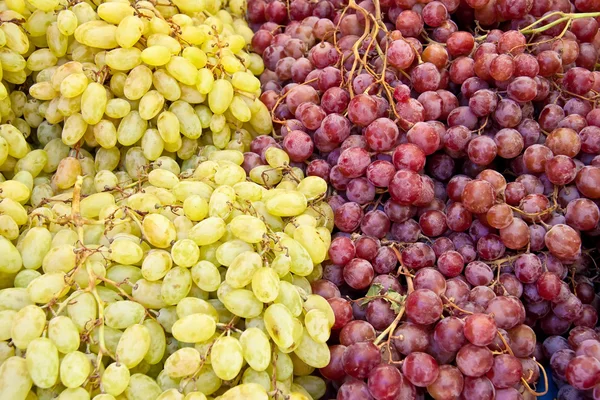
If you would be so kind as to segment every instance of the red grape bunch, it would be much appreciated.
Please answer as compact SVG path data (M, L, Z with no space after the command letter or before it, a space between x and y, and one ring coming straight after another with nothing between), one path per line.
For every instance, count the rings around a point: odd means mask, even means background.
M537 397L536 382L551 378L560 386L559 399L600 398L591 392L600 382L600 353L596 352L599 299L596 286L600 223L600 72L595 70L600 49L600 3L596 0L362 0L291 0L250 0L247 15L254 29L253 50L262 55L266 70L261 76L262 100L271 112L277 135L254 137L243 166L249 170L266 162L265 151L272 146L283 148L290 156L291 166L327 180L336 229L321 278L312 282L312 290L329 300L336 318L330 346L331 364L319 372L332 383L327 398L393 400L429 397L436 399L516 399ZM595 340L581 351L583 341Z

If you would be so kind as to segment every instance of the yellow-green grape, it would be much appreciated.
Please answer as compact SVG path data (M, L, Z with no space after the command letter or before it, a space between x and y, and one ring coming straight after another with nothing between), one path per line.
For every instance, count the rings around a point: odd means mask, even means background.
M14 287L19 288L25 288L35 279L41 275L41 273L37 271L33 270L22 270L15 276L14 283Z
M266 371L257 371L251 368L246 368L242 376L242 383L246 384L253 383L261 385L265 390L269 390L271 386L271 378Z
M141 60L146 64L152 66L159 66L166 65L170 60L172 55L170 50L166 47L161 45L153 45L155 46L150 46L144 49L141 54Z
M179 120L179 127L181 134L190 139L198 139L202 133L202 129L200 121L193 108L190 104L181 100L179 100L172 103L169 109Z
M123 93L126 98L130 100L138 100L149 90L153 82L153 78L152 71L147 67L143 65L139 65L130 71L125 80L123 89Z
M295 229L294 234L294 238L309 254L314 264L321 263L327 257L328 245L321 237L317 229L306 224Z
M200 353L192 347L188 347L176 351L166 359L164 366L165 373L172 378L180 378L191 375L197 370L201 363Z
M212 85L212 88L208 94L208 103L210 108L213 113L218 114L223 114L229 107L233 99L234 92L232 84L228 81L223 79L216 79Z
M55 385L58 379L59 373L59 358L57 348L49 338L36 338L28 345L26 356L27 368L34 384L41 388L49 388Z
M257 243L263 240L267 231L265 223L258 218L248 215L239 215L232 219L230 223L230 227L233 234L240 239L248 243Z
M144 358L150 346L150 334L146 326L140 324L136 324L129 327L125 330L118 343L116 351L116 355L120 362L124 363L126 367L131 369L139 364Z
M149 364L152 365L158 364L162 359L165 352L166 344L165 330L163 328L156 320L150 319L146 319L143 324L147 329L150 335L150 345L148 350L144 358L144 361Z
M11 333L12 340L15 346L20 349L26 349L30 342L41 336L46 324L46 316L44 312L40 307L33 305L28 305L18 311L14 318Z
M192 280L191 273L187 268L177 267L173 267L164 277L161 290L161 296L164 302L169 305L175 305L182 299L187 296L192 286Z
M127 400L146 400L150 398L155 399L162 393L162 389L158 385L155 380L141 373L137 373L131 375L128 385L124 393Z
M11 339L11 328L15 317L17 312L13 310L4 310L0 312L0 340L5 341Z
M156 281L162 279L172 267L172 260L169 252L162 250L151 250L145 257L141 267L142 276L149 281Z
M60 380L63 385L68 388L75 388L83 384L83 383L88 377L92 369L91 361L85 354L78 351L74 351L65 355L61 361L60 366Z
M272 304L264 311L264 320L265 326L270 336L278 347L283 349L291 347L294 343L294 339L298 336L296 332L299 322L283 304Z
M135 302L127 300L123 300L108 305L105 309L105 324L116 329L125 329L132 325L139 323L142 321L145 315L145 310L143 306Z
M55 272L46 273L34 279L27 287L30 298L36 303L43 304L50 302L52 300L57 300L64 296L69 290L69 286L65 283L66 273L59 271Z
M91 82L84 91L81 97L81 109L82 117L86 123L93 125L97 124L101 120L106 108L108 100L105 88L100 84L95 82Z
M330 327L328 317L325 313L317 309L313 309L306 313L304 322L306 331L311 337L315 342L321 343L325 343L329 339L330 333Z
M216 320L218 320L219 316L217 311L208 301L194 297L186 297L178 303L176 308L178 317L183 318L189 315L201 313L211 316Z
M260 81L254 76L250 73L243 71L238 71L233 74L231 82L234 88L246 92L252 93L258 91L260 88Z
M226 228L225 222L220 217L210 217L201 221L190 230L188 234L189 238L194 241L197 245L202 246L214 243L220 239L225 234Z
M138 262L142 259L143 255L143 250L138 244L126 239L119 239L113 241L110 246L111 253L110 254L112 260L118 263L125 264L134 264Z
M200 221L204 219L208 214L208 205L207 201L203 198L197 195L192 195L185 199L183 203L183 210L185 214L190 220L195 221Z
M68 36L73 35L78 25L78 19L75 13L70 10L66 9L59 12L57 18L57 25L59 30L62 35Z
M315 176L310 176L303 179L298 185L296 189L300 192L304 194L309 201L316 199L326 194L327 190L327 185L326 181L319 177Z
M219 338L215 341L211 350L211 364L216 375L223 380L230 380L236 377L241 370L244 360L242 347L239 340L231 336L225 336Z
M291 259L289 255L285 254L278 254L274 259L272 263L271 262L271 267L278 275L281 278L285 276L289 273L291 265Z
M233 260L226 273L226 280L229 285L234 288L243 288L252 282L252 277L257 270L262 267L262 259L258 253L249 251L240 254Z
M33 383L27 368L27 363L25 359L17 356L12 356L4 361L0 366L0 398L5 399L26 399Z
M259 268L254 274L252 278L252 290L257 299L264 303L274 302L279 293L280 279L276 271L270 268Z
M279 303L285 305L287 309L291 312L294 317L298 317L302 311L302 299L298 290L296 286L282 279L279 286L279 293L276 299L275 298L275 303Z
M73 245L63 244L52 248L46 253L42 261L42 267L45 273L56 272L62 271L63 272L68 272L75 268L76 258Z
M207 400L207 399L206 395L201 392L194 391L196 392L191 392L186 394L183 400Z
M246 383L234 387L225 392L220 398L220 400L235 400L239 399L252 400L268 400L269 396L267 394L266 389L262 386L258 384L254 383Z
M191 269L192 278L195 284L201 289L208 292L212 292L217 290L221 282L221 276L218 269L214 264L209 261L202 260L195 264Z
M192 240L188 239L178 240L172 247L171 254L174 263L182 267L189 268L196 264L199 258L199 248Z
M153 309L165 307L166 303L162 299L161 295L162 283L160 282L151 282L144 279L139 279L136 283L132 292L132 296L135 301L138 302L147 308L153 308Z
M100 380L102 390L106 393L114 396L118 396L123 393L129 384L130 376L130 371L123 363L116 362L107 366Z
M184 400L184 394L180 393L178 388L170 388L165 391L159 395L156 399L157 400Z
M2 258L0 261L0 272L5 273L15 273L19 271L23 264L21 255L15 246L8 239L1 235L0 240L0 254L3 254Z
M181 342L190 343L199 343L208 340L216 332L216 322L212 317L206 314L199 313L195 314L192 314L180 319L175 322L172 328L173 337Z
M328 365L330 360L330 354L326 343L319 343L313 340L309 334L304 330L300 344L295 350L295 354L303 361L307 364L316 368L322 368Z
M256 371L265 371L270 364L271 360L271 345L268 337L264 332L257 328L247 328L241 335L239 341L242 347L243 355L247 363Z
M118 24L116 32L116 40L120 47L125 48L129 48L135 45L135 44L141 37L144 30L144 24L140 18L136 16L130 15L122 19Z
M306 249L293 239L284 234L276 233L276 236L280 237L279 244L282 250L276 248L275 250L276 254L284 253L291 258L290 267L290 271L295 274L301 276L307 276L313 271L313 263L309 253L308 253Z
M287 191L280 192L266 200L265 205L270 213L277 216L288 217L299 215L307 209L307 199L303 193L293 190L285 190Z
M66 354L75 351L79 348L80 338L77 328L73 321L68 316L58 316L51 319L48 324L48 337L62 354Z
M253 247L248 243L238 239L233 239L235 240L230 240L222 244L218 247L215 255L220 264L224 266L230 266L234 259L240 254L247 251L253 251Z
M245 318L253 318L259 316L263 309L263 303L258 300L254 295L252 291L244 289L235 289L224 295L222 301L224 306L233 314Z
M232 210L232 205L235 200L235 193L233 189L229 186L218 186L214 191L211 196L209 203L209 208L208 213L210 217L218 217L227 220Z
M164 216L159 214L150 214L145 217L142 224L144 231L145 237L151 245L160 248L164 248L169 247L176 238L176 230L174 224Z
M166 65L166 70L178 81L184 84L189 85L196 85L198 70L192 62L185 58L180 56L173 56L170 60Z

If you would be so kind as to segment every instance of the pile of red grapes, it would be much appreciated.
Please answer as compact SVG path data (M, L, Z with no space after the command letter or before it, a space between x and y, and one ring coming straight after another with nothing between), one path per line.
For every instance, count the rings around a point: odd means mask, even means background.
M321 279L312 282L313 292L328 298L336 316L330 343L331 363L319 372L331 382L327 400L407 400L429 398L437 400L531 399L543 394L537 382L552 379L559 387L558 400L600 399L600 330L596 330L600 301L595 288L600 230L600 93L600 72L595 72L600 52L600 0L347 0L249 0L247 16L255 31L252 49L262 55L266 69L262 75L262 100L272 112L276 136L256 136L243 164L248 170L265 162L265 149L275 145L288 152L293 166L327 181L336 230Z

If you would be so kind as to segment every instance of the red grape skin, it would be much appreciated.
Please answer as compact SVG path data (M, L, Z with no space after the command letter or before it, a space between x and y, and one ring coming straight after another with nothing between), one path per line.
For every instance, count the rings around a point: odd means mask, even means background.
M418 289L409 294L406 300L406 314L411 321L422 325L428 325L433 323L439 319L442 313L443 306L440 297L432 291L427 289Z
M403 377L399 370L395 366L387 364L381 364L373 369L369 374L368 379L368 387L371 394L378 400L395 400L399 395L402 388L401 385Z
M344 370L350 376L360 379L366 378L373 368L379 364L381 358L379 349L371 342L359 342L351 345L346 348L342 357L342 361Z
M465 319L464 333L467 340L473 344L479 346L485 346L493 342L497 331L496 324L492 316L484 314L472 314Z
M439 366L433 357L428 354L420 352L414 352L406 356L402 365L402 374L414 385L420 387L425 387L432 384L439 377Z
M430 385L427 388L428 393L436 400L457 399L463 390L464 384L463 376L457 367L449 365L443 365L439 367L439 374L436 380Z
M519 360L514 356L507 354L503 354L495 357L493 367L487 372L486 376L491 380L495 387L500 389L512 387L513 386L520 382L522 375L522 366Z
M600 361L590 356L578 356L569 362L566 370L565 375L569 384L580 390L587 390L593 388L596 384L600 383Z
M459 369L465 376L474 377L479 377L484 375L492 368L494 360L493 353L487 347L483 347L467 344L458 351L456 358L456 362Z

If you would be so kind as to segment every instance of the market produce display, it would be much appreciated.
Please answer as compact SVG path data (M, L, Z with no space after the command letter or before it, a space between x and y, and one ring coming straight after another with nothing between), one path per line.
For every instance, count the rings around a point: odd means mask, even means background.
M557 385L557 400L600 399L600 338L597 288L600 223L600 77L598 72L600 5L596 0L362 0L223 0L77 1L51 0L2 0L0 8L0 400L411 400L532 399L545 395L551 380Z
M336 228L321 280L312 283L313 291L328 299L335 313L334 337L330 340L331 362L320 373L331 381L332 395L340 399L528 399L545 394L535 384L553 378L560 388L558 399L600 398L600 337L596 329L599 303L595 291L600 189L600 110L596 107L600 88L600 74L595 70L600 42L598 31L599 3L588 1L497 0L493 1L307 1L249 0L248 17L254 29L253 49L262 55L266 70L261 75L263 102L270 108L278 138L264 136L254 139L251 150L260 156L271 146L283 148L298 165L306 164L306 174L329 181Z
M0 145L0 400L40 399L83 400L149 400L264 399L284 396L291 399L321 398L327 387L314 369L328 366L330 355L327 344L335 318L326 299L312 293L310 282L321 277L335 218L326 199L327 183L319 177L305 177L302 170L291 167L288 155L276 147L265 153L267 165L251 169L243 157L254 137L272 132L271 114L259 98L263 59L248 48L253 34L243 18L244 4L234 0L225 5L215 1L65 3L46 1L3 1L0 13L0 62L2 66Z

